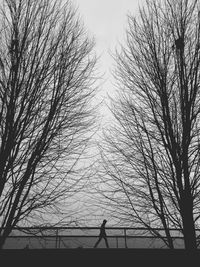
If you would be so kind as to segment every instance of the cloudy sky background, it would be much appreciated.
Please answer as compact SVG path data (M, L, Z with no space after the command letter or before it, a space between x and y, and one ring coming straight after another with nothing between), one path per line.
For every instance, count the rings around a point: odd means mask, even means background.
M98 81L99 87L99 92L96 97L98 103L104 100L100 107L99 111L101 118L101 126L95 136L102 137L102 129L107 128L112 118L108 109L105 104L109 104L107 93L112 97L115 91L114 80L111 72L114 68L114 61L111 55L115 50L120 48L120 44L125 44L127 24L127 14L137 15L139 8L145 0L72 0L72 2L77 9L78 7L78 12L90 37L94 37L95 41L95 46L94 48L96 53L99 58L97 66L97 73L103 78ZM110 217L103 208L97 208L98 203L101 199L97 198L89 191L77 195L78 204L76 208L78 218L77 220L81 226L94 226L99 224L103 218L108 218L108 227L115 223L108 217ZM96 154L98 155L95 146L89 153L89 157L93 161ZM91 178L95 180L95 177ZM81 203L79 202L81 198ZM81 218L80 220L79 214Z
M107 103L107 94L112 95L114 91L114 80L111 74L111 70L113 69L113 64L114 62L110 54L114 52L116 48L119 48L119 44L124 42L125 38L125 34L127 26L127 14L132 14L136 15L138 13L138 9L145 0L72 0L77 8L82 19L89 34L94 37L96 42L95 49L98 57L100 56L98 63L98 72L103 75L103 79L101 80L100 91L97 97L100 102L103 98ZM102 105L101 113L104 117L105 125L109 115L107 116L108 111L105 105Z
M99 58L97 66L98 68L98 74L103 78L97 83L100 84L99 91L96 97L98 102L104 100L104 101L99 110L101 118L101 126L96 136L102 134L101 129L107 127L111 118L110 113L105 104L109 104L107 94L113 96L115 90L114 81L111 72L114 68L114 61L111 55L115 50L120 48L120 44L125 44L127 23L127 14L137 15L139 8L145 0L72 0L75 7L78 8L78 12L89 35L95 39L95 52ZM80 225L85 226L96 226L106 215L104 209L98 208L95 204L95 196L87 192L77 196L82 200L79 207L76 209L83 214L83 221L78 219ZM97 153L96 149L91 151L91 158L94 159L93 155ZM109 218L108 226L112 224Z

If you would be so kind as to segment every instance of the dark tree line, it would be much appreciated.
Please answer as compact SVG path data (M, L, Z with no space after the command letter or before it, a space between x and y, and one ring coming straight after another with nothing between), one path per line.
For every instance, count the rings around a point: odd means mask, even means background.
M111 99L113 118L110 126L104 136L104 140L100 143L101 163L98 167L101 205L118 223L137 226L144 226L156 236L160 237L169 248L174 248L173 234L169 228L174 228L181 231L186 249L196 249L199 241L196 231L199 227L200 209L200 178L199 174L200 164L200 107L200 25L199 0L149 0L139 11L138 17L129 14L126 35L126 42L114 56L116 63L114 75L118 89L117 96ZM51 223L54 219L70 217L71 212L66 209L75 205L73 197L87 183L88 173L82 160L88 147L95 124L95 111L92 107L92 102L95 91L95 69L96 59L93 53L94 42L88 37L76 11L69 0L63 6L62 1L34 0L3 0L0 9L0 179L0 248L15 226ZM93 176L91 193L98 183ZM165 229L163 233L155 231L157 227Z
M112 97L112 104L111 108L114 118L105 135L104 143L100 144L102 159L101 185L104 190L100 192L105 196L104 203L112 216L116 218L121 222L136 226L144 226L155 235L163 239L169 248L174 248L173 234L169 228L179 229L183 235L186 249L196 249L198 244L198 236L194 229L199 229L200 207L200 19L199 0L166 0L160 1L152 0L146 2L139 12L138 16L129 15L126 36L126 43L116 52L115 57L116 66L114 74L117 82L118 93L116 98ZM157 227L164 228L164 234L153 230Z
M93 130L95 114L91 104L95 89L94 84L95 80L94 69L96 61L93 51L94 42L88 37L76 11L69 0L64 4L60 1L38 0L6 0L1 2L0 13L0 142L0 246L1 248L13 227L21 225L40 225L46 222L51 223L51 219L55 219L59 214L66 213L68 220L70 216L66 211L68 200L83 187L86 174L82 163L78 164L87 147Z

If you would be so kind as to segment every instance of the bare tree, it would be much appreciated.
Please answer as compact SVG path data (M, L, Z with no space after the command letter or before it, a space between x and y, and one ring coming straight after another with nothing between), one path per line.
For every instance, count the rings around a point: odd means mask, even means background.
M73 194L79 191L86 181L87 174L84 169L85 163L79 161L84 155L94 127L94 111L91 104L95 91L95 79L94 70L96 59L93 53L93 40L88 37L80 20L76 10L68 0L64 5L61 1L38 0L5 0L1 5L0 17L1 21L0 36L0 212L1 234L0 247L2 247L7 237L15 225L41 225L45 219L50 223L61 213L66 213L67 204L71 205L72 198Z
M194 231L199 227L200 207L200 134L200 41L200 25L199 0L166 0L160 1L152 0L146 2L144 7L140 8L138 17L128 15L128 25L126 43L115 56L117 66L114 74L117 81L118 97L112 103L112 111L114 115L115 121L105 135L105 143L102 152L103 169L104 179L104 192L107 206L112 210L112 216L118 217L123 222L131 222L138 226L144 226L163 239L170 248L174 248L173 235L169 228L181 229L186 249L196 249L198 244L198 237ZM153 231L157 227L164 228L164 234Z

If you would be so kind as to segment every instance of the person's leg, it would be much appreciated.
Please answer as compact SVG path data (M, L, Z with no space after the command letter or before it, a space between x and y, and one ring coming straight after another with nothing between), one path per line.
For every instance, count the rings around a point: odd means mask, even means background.
M102 238L103 237L99 237L99 238L96 243L94 247L95 249L97 247L100 242Z
M109 248L108 241L107 242L107 237L105 236L104 238L106 245L107 248Z

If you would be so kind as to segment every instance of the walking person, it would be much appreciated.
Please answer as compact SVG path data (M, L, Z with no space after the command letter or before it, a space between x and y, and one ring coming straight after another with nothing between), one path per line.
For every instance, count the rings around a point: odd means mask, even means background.
M101 224L99 237L94 247L95 249L97 247L103 237L104 241L105 239L106 247L109 248L108 241L107 242L107 237L105 229L105 225L107 221L107 220L104 219L102 224Z

